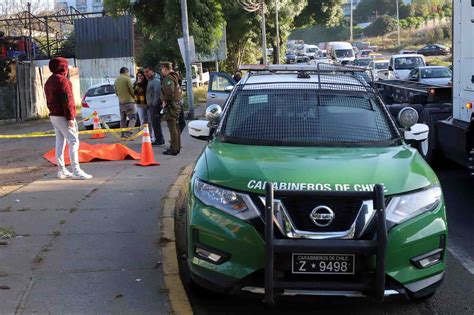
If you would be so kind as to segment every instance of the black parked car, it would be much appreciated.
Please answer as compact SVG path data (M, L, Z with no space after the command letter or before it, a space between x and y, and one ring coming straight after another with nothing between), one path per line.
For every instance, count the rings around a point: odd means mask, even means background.
M450 53L450 49L447 47L443 45L437 44L431 44L433 45L428 45L418 50L418 54L421 54L425 56L430 56L447 55Z

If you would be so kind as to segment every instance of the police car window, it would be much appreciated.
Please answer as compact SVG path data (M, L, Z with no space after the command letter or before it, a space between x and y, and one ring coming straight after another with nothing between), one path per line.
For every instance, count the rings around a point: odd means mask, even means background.
M226 78L221 76L215 76L212 82L212 86L211 87L213 91L220 91L224 92L226 87L234 85Z
M224 139L235 143L273 145L311 145L343 143L354 144L372 142L384 142L398 138L385 111L380 106L384 106L363 95L347 95L330 92L322 92L318 96L318 90L286 89L277 90L239 90L230 107L220 132Z

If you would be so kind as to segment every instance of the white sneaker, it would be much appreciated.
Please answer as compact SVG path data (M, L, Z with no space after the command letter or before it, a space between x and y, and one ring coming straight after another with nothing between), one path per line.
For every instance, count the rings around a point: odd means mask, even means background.
M82 170L77 170L79 171L75 171L72 175L72 179L77 180L85 180L92 179L93 177L93 176L86 173Z
M60 179L69 179L73 177L73 175L69 170L65 169L61 170L59 170L57 174L57 178Z

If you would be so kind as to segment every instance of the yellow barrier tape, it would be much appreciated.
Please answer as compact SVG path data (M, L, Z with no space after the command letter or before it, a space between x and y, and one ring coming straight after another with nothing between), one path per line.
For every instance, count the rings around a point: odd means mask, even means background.
M46 137L55 136L55 134L48 131L46 132L37 132L25 134L2 135L0 135L0 139L26 138ZM141 129L141 127L131 127L129 128L107 129L79 131L79 135L87 134L88 135L94 134L109 133L123 132Z

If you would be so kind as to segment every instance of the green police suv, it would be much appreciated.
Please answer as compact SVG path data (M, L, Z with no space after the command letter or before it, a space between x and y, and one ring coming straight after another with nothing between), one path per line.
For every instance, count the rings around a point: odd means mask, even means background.
M444 201L438 178L430 167L410 144L425 140L429 131L426 125L416 123L418 119L415 109L405 108L394 121L364 69L321 64L317 66L301 65L279 65L243 67L250 72L232 89L222 86L230 94L223 108L213 104L206 111L207 121L192 121L189 126L189 135L209 142L198 159L189 186L189 195L186 206L177 216L177 245L183 279L196 285L232 294L247 292L263 294L270 305L279 295L329 295L374 297L381 300L390 295L403 295L414 299L431 297L443 279L446 260L447 225Z

